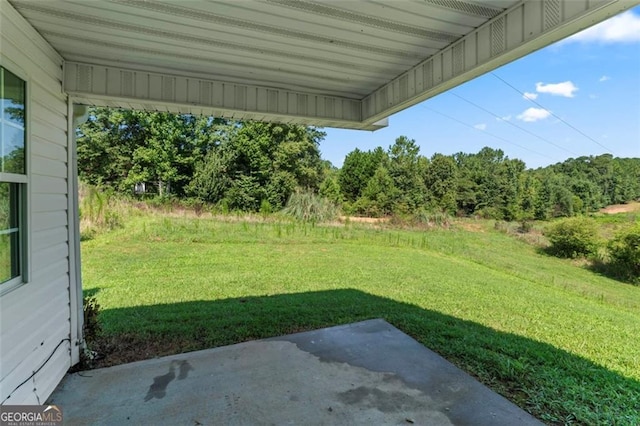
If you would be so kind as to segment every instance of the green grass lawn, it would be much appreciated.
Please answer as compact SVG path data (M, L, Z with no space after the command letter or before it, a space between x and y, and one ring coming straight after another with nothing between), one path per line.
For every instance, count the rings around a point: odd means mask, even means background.
M85 294L95 295L102 308L103 335L93 346L107 354L106 364L205 348L373 318L385 319L547 423L606 424L640 424L640 288L599 276L569 261L544 256L534 247L511 236L482 227L481 233L460 229L420 231L381 230L358 225L314 226L297 223L269 223L146 215L132 218L123 229L110 232L83 243L83 274Z

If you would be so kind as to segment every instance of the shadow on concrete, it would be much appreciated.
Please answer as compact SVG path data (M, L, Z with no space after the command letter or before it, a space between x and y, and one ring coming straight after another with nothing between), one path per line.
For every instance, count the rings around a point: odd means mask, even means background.
M620 375L590 361L550 345L517 335L501 332L473 322L352 289L337 290L179 303L104 310L100 315L106 334L93 344L94 349L104 354L106 358L95 367L101 367L155 357L209 348L377 318L382 318L545 422L552 423L594 423L588 416L590 411L600 419L633 418L637 413L640 382Z

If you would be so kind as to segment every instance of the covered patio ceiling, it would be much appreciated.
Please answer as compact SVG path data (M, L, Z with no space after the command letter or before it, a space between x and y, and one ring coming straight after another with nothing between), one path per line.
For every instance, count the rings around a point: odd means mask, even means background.
M240 0L204 1L174 0L153 1L131 0L60 1L8 0L15 8L65 59L64 88L77 103L93 105L211 115L235 118L374 130L385 125L388 116L636 5L640 1L590 0L407 0L385 1Z

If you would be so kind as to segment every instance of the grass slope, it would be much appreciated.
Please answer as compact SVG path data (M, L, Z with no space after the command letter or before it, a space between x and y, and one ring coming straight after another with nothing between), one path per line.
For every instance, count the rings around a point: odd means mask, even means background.
M533 246L498 232L471 232L460 229L423 231L382 230L358 226L318 227L296 223L223 222L215 219L143 216L132 219L125 229L107 233L83 244L83 273L85 293L95 294L104 311L100 314L105 334L95 346L108 354L107 363L120 362L183 351L199 349L377 317L387 320L547 423L610 424L640 424L640 288L622 284L575 266L572 262L540 255Z

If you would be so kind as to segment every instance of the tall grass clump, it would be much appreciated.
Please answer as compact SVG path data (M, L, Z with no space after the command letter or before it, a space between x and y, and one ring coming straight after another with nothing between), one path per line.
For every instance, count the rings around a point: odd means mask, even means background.
M326 198L309 191L296 190L290 197L283 211L283 213L305 222L319 223L334 220L339 216L339 207Z
M123 219L126 214L127 207L125 203L108 193L90 185L81 183L79 189L79 198L80 234L81 240L88 240L103 232L119 228L123 226Z
M445 228L449 228L452 224L453 220L452 216L446 212L438 211L433 211L421 210L415 214L415 219L418 223L423 224L430 226Z
M403 228L414 228L418 229L431 228L440 228L449 229L453 224L453 217L446 212L421 209L414 213L406 213L396 212L389 217L389 224L394 227Z

